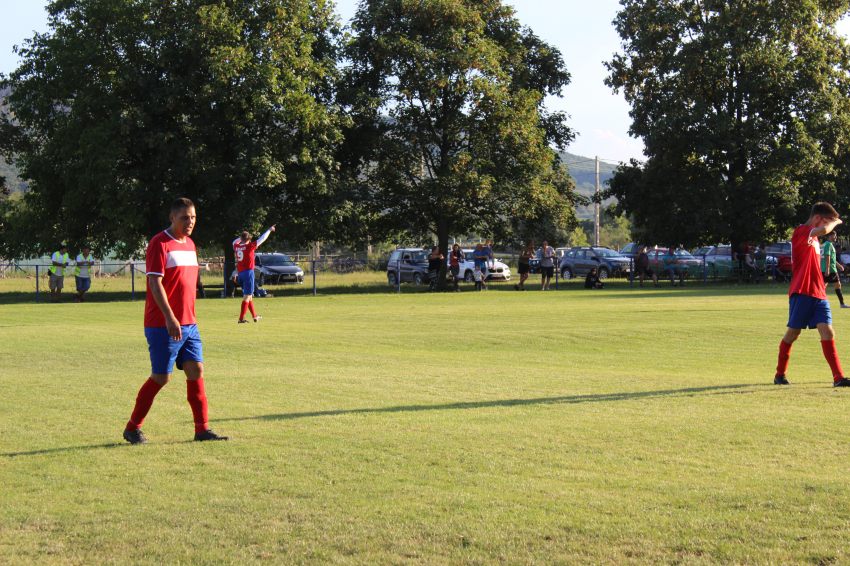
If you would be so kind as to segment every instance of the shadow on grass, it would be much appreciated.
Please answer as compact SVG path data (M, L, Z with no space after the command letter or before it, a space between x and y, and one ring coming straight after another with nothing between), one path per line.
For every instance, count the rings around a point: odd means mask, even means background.
M296 413L275 414L224 419L213 419L214 422L225 422L255 420L285 420L314 417L365 414L392 413L444 410L456 410L555 404L574 404L618 401L675 396L688 396L700 394L718 395L731 393L741 389L764 386L766 384L735 384L737 385L716 386L630 393L621 393L552 397L529 399L514 399L474 402L461 402L438 405L413 405L390 407L320 411Z
M93 445L63 447L48 449L6 453L0 453L0 457L5 457L10 458L22 456L29 456L58 453L79 450L93 450L103 448L108 448L131 447L127 442L115 442ZM187 441L167 442L158 442L157 445L180 444L193 443L192 439Z

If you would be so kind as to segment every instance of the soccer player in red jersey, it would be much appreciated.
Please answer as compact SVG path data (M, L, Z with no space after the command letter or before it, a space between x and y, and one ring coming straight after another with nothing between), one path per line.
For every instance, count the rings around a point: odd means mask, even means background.
M824 355L833 373L834 387L850 387L850 380L845 378L835 346L835 334L833 329L831 312L821 271L820 244L818 238L830 233L842 222L836 210L828 203L820 202L814 205L809 221L795 229L792 238L792 250L793 272L789 293L789 316L788 329L780 345L777 370L774 381L777 385L789 385L786 375L792 345L804 328L814 329L818 330Z
M174 365L185 372L187 379L187 397L194 417L196 441L225 440L229 438L218 435L208 428L208 405L204 387L203 354L195 317L196 285L199 271L195 246L190 237L196 221L195 205L188 199L179 197L172 204L170 214L171 227L153 237L148 245L146 256L147 291L144 319L145 335L149 345L152 374L139 391L134 409L123 433L123 438L132 444L147 444L145 436L140 428L157 394L170 380Z
M245 319L246 312L249 308L255 323L262 317L256 314L253 303L254 283L255 251L268 237L270 233L275 231L275 224L270 229L263 233L256 242L252 242L250 234L246 231L242 233L241 238L234 240L233 246L237 260L238 283L242 286L243 295L239 323L248 323Z

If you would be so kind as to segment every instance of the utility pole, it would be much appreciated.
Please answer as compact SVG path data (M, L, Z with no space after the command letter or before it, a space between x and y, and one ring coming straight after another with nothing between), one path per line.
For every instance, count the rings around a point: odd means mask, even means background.
M594 235L594 246L599 246L599 227L600 222L599 211L600 206L597 201L595 204L595 212ZM600 163L599 158L600 157L596 156L596 194L598 198L600 190L599 176L600 168Z

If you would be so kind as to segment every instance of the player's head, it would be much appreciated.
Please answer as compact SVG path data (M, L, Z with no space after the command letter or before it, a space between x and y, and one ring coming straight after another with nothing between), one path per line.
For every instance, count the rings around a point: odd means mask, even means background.
M832 242L835 242L837 238L836 232L834 230L832 231L826 235L826 239L827 239Z
M825 202L818 202L812 208L810 221L815 219L815 227L819 227L839 218L839 215L833 206Z
M247 231L243 231L240 236L241 242L245 243L251 240L251 236L249 232Z
M172 203L169 218L176 236L190 236L193 230L196 220L195 206L191 200L184 197L175 199Z

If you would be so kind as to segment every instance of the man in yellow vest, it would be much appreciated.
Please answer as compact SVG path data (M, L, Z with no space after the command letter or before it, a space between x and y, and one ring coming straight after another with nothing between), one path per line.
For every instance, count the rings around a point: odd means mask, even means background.
M78 254L76 258L76 266L74 271L77 293L74 297L76 302L84 303L83 295L91 287L91 280L90 267L94 265L93 257L91 255L89 246L85 246L82 250L81 254Z
M64 277L66 273L66 269L70 262L67 252L67 247L63 243L58 251L53 253L52 258L52 265L49 269L49 287L51 295L51 303L59 303L62 289L64 285Z

